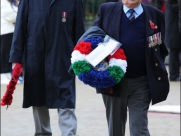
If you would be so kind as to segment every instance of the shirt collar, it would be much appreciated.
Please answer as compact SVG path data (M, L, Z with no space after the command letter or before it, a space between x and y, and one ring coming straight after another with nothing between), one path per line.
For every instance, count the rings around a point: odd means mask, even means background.
M143 12L143 8L141 4L135 8L134 9L136 14L139 15ZM129 8L124 5L123 4L123 9L125 13L126 14L130 8Z

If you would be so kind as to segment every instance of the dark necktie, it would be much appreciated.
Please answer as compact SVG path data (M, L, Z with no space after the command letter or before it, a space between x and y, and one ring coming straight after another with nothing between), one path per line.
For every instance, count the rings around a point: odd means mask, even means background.
M132 21L135 20L134 12L136 12L132 9L131 8L128 12L130 13L130 16L127 18Z

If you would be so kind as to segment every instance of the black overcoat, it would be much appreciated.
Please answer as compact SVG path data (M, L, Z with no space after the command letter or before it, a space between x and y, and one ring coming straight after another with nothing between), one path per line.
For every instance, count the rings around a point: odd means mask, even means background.
M177 2L177 0L175 0L175 3L173 4L166 3L165 20L165 25L166 29L165 36L165 43L168 48L180 49L181 47L180 39L179 26L179 15L178 17L179 13L179 6Z
M75 75L69 74L68 69L71 63L70 58L74 47L77 41L84 32L84 16L83 5L82 0L21 0L19 6L17 18L12 45L10 56L10 62L17 63L17 62L21 63L23 58L23 63L25 72L24 93L23 107L27 108L31 106L45 106L48 108L75 108Z
M155 46L150 48L148 45L149 44L146 38L145 41L146 45L145 46L147 75L149 80L150 89L151 93L152 103L153 104L166 100L169 90L169 85L168 76L164 62L165 58L168 54L168 52L164 42L165 30L165 21L163 12L162 12L155 8L151 6L144 4L142 4L145 16L146 32L145 34L147 38L148 37L158 32L161 32L162 36L162 44L158 45ZM103 29L104 32L108 35L120 42L121 20L121 15L123 11L123 5L121 2L115 3L111 2L113 3L105 3L100 6L98 17L95 21L94 25L96 25ZM109 88L105 89L97 89L98 94L99 93L103 93L109 95L111 95L117 97L121 97L119 92L121 91L118 83L113 88L113 94L109 94ZM150 26L149 20L150 22L150 20L155 23L158 27L158 29L153 30Z

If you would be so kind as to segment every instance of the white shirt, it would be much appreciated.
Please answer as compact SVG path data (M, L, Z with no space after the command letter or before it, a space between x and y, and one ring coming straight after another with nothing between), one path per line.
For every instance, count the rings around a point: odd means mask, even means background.
M136 18L143 13L143 8L141 4L137 7L135 8L134 9L135 12L133 13L135 17ZM130 14L128 11L131 9L129 8L124 5L123 6L123 10L128 18Z

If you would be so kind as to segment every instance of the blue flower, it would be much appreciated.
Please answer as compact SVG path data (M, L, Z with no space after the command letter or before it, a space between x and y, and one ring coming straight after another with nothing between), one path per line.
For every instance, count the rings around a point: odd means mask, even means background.
M93 69L92 69L87 73L83 73L78 76L79 80L83 81L84 83L89 85L93 87L100 88L107 88L111 86L115 85L116 82L114 78L110 77L110 74L108 70L102 71L97 71Z
M103 38L99 36L100 37L87 38L83 41L88 42L90 42L92 47L92 51L93 50L98 46L98 44L104 41L104 38Z

